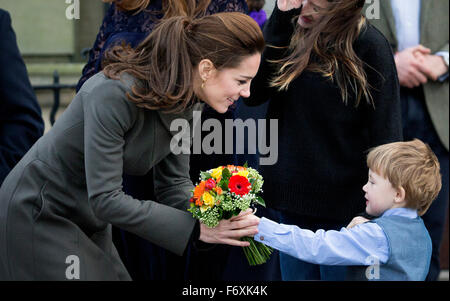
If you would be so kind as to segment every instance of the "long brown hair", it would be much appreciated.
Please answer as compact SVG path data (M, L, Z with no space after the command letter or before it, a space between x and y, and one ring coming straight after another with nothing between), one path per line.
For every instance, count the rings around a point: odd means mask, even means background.
M204 14L211 1L212 0L163 0L162 3L164 18L169 18L175 16L187 16L196 17L200 16ZM134 11L135 13L139 13L147 8L151 1L152 0L101 0L104 2L111 3L115 3L116 7L121 10L128 11Z
M361 13L365 0L328 0L330 4L322 19L313 28L307 29L297 25L288 50L289 55L282 59L273 62L281 65L279 73L272 80L271 85L285 91L293 80L306 70L319 73L332 81L336 82L341 92L341 96L344 103L348 103L350 89L356 97L355 102L356 108L364 96L369 104L373 104L364 64L354 51L353 44L366 25L366 19Z
M265 44L262 33L257 23L250 17L241 13L221 13L196 19L185 17L174 17L161 21L149 36L135 49L125 45L114 47L106 52L104 60L104 74L110 78L118 79L121 73L126 72L135 77L141 84L133 85L132 94L127 95L129 100L137 104L137 106L153 110L160 109L170 112L180 112L195 103L195 96L193 86L195 65L196 67L202 59L210 59L216 69L235 68L241 63L244 58L263 51Z

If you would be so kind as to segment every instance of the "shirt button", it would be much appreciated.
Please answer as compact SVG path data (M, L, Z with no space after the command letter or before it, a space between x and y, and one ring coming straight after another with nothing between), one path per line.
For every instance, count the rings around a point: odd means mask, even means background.
M264 236L260 236L260 240L263 241L264 241Z

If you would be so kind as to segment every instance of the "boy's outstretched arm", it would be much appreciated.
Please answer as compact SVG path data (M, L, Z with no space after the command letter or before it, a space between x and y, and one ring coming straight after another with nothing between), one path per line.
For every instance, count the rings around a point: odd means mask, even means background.
M261 218L258 228L258 233L254 237L255 240L265 244L280 251L307 262L315 264L332 265L368 265L373 264L372 258L375 257L379 259L380 263L386 263L389 256L389 247L387 239L382 229L375 223L366 223L358 225L350 229L343 228L339 231L331 230L330 231L318 230L315 232L292 225L279 224L266 218Z

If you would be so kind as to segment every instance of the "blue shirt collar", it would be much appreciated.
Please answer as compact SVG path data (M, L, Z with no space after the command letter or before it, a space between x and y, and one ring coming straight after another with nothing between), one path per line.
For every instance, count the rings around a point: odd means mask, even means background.
M409 208L393 208L385 211L382 215L383 217L395 215L397 216L401 216L411 218L416 218L418 215L417 210Z

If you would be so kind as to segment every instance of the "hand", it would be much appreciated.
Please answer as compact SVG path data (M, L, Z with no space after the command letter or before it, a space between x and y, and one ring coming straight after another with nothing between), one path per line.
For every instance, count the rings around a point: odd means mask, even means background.
M362 224L369 221L370 220L363 217L359 216L358 216L354 218L353 219L346 228L349 229L357 225Z
M414 47L408 48L400 52L396 53L395 57L395 61L397 68L400 85L405 87L412 88L417 87L427 82L427 78L426 74L432 73L428 66L426 66L424 61L423 56L430 54L430 49L426 48L420 45Z
M229 244L229 245L245 247L250 245L249 242L241 241L239 239L246 236L253 236L258 232L257 227L259 223L259 218L252 214L252 210L249 209L228 220L221 220L216 228L209 228L203 224L200 224L200 240L207 243L224 244Z
M448 72L448 67L445 62L443 57L442 56L434 55L429 54L425 55L420 52L416 52L415 55L418 59L422 61L426 68L426 69L430 71L426 73L426 76L430 79L434 81L437 81L439 77Z
M278 8L282 11L287 11L298 8L302 5L302 0L277 0L277 4Z

